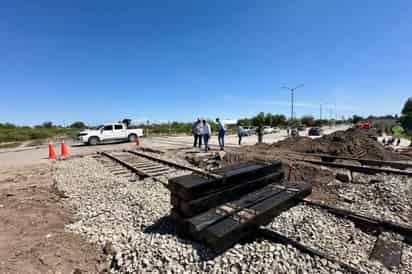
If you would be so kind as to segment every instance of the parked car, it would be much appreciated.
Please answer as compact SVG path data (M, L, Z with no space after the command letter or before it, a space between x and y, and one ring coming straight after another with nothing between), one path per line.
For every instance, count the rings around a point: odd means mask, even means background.
M143 129L140 128L134 129L127 128L125 124L121 123L114 123L102 125L94 129L87 129L79 133L77 137L80 142L91 145L95 145L101 143L120 141L124 141L135 142L137 138L143 136Z
M243 126L244 134L243 136L248 136L255 135L256 133L256 129L255 127L245 126L244 128Z
M321 128L317 127L313 127L309 129L308 134L310 136L321 136L322 132Z
M264 126L263 131L264 134L270 134L275 132L275 129L269 126Z

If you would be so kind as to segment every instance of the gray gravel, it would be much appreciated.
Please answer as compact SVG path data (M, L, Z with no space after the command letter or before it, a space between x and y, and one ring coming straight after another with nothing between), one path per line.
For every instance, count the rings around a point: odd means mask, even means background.
M403 249L402 258L402 265L400 273L403 274L408 274L412 273L412 246L408 245L405 244Z
M340 260L368 273L396 273L388 270L380 262L368 260L369 256L377 237L368 234L355 227L353 223L347 220L336 217L320 209L310 207L310 206L299 205L286 212L283 213L268 226L272 229L286 236L290 237L316 249L323 251L331 255Z
M339 198L337 205L357 212L396 222L396 223L411 224L412 220L412 179L405 176L398 176L383 174L375 175L371 183L371 177L368 178L364 175L353 173L352 176L357 179L356 183L348 183L336 182L339 186L338 191Z
M68 197L67 202L74 210L77 221L67 226L67 230L81 234L89 240L98 243L102 246L112 243L114 256L107 259L111 262L111 273L144 273L148 272L169 273L318 273L345 273L340 267L325 259L313 258L291 247L279 244L275 244L265 241L237 245L221 255L217 256L202 245L181 239L175 236L173 223L168 216L170 209L169 192L159 183L148 179L142 182L130 182L126 177L114 176L96 160L91 157L87 157L57 162L55 166L54 178L58 189L65 192Z

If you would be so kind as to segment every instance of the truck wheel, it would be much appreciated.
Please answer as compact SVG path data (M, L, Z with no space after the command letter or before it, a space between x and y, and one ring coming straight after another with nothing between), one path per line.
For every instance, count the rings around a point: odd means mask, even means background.
M93 146L98 144L99 143L99 139L96 137L90 137L88 141L89 145L92 145Z
M128 136L129 143L130 142L135 142L137 138L138 137L134 134L132 134Z

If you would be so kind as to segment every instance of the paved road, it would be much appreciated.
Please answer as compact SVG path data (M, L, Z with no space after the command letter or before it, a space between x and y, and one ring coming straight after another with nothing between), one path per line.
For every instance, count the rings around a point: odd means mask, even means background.
M34 164L43 163L48 163L48 150L47 146L41 146L35 149L28 149L16 151L4 150L0 152L0 169L6 168L17 167ZM145 146L161 149L166 149L187 147L191 147L193 144L193 136L171 136L169 137L154 137L142 138L142 145ZM135 143L123 143L119 144L110 144L93 146L73 145L68 148L71 155L84 155L94 153L100 151L104 151L135 148ZM287 136L285 129L278 133L265 135L263 141L266 143L273 143L285 139ZM235 135L225 136L225 145L228 147L238 147L238 137ZM257 143L257 136L243 137L243 145L253 145ZM347 129L347 126L341 126L339 127L330 128L328 127L324 128L324 133L329 134L334 131ZM212 136L210 143L213 148L218 148L217 136ZM59 145L56 145L56 152L59 153ZM300 134L305 136L306 132Z

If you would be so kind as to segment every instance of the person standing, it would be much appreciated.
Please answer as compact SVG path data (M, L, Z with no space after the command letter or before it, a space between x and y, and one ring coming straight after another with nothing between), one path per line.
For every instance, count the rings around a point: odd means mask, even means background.
M196 127L196 131L198 139L198 146L200 149L202 145L203 135L203 124L201 120L199 118L199 122Z
M243 132L243 127L238 124L237 132L238 136L238 142L239 146L241 145Z
M200 122L200 118L198 118L197 121L195 121L192 125L192 134L194 138L194 140L193 147L197 147L198 139L199 138L197 128L201 121Z
M257 131L258 138L258 142L259 144L263 142L263 126L261 125L259 125Z
M224 150L224 138L226 130L225 126L223 122L221 122L219 118L216 118L216 121L218 125L218 140L220 148L220 150Z
M209 142L211 135L211 127L209 123L208 124L206 120L203 120L203 127L202 127L204 143L205 147L205 151L206 153L209 149L210 151Z

